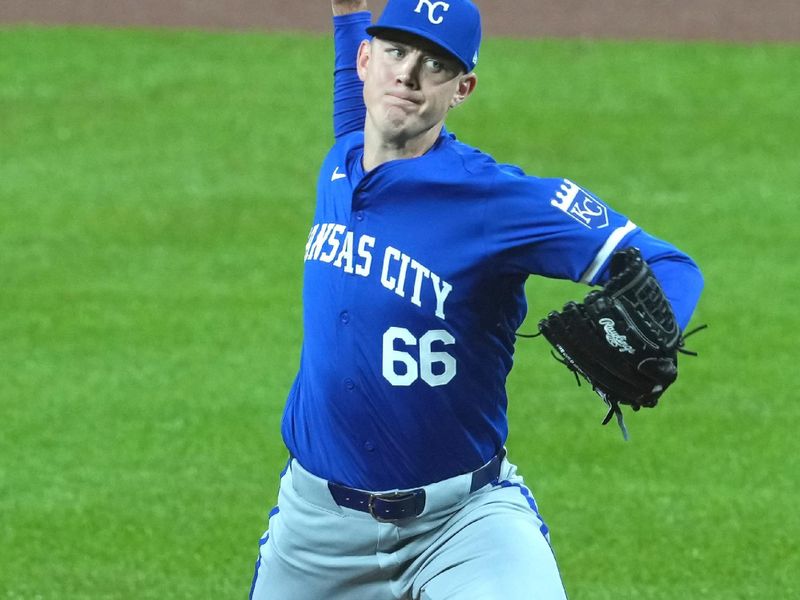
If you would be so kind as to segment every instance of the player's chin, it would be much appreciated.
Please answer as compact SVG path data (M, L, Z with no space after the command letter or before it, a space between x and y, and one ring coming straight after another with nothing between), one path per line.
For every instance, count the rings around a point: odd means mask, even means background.
M401 111L389 109L384 114L384 131L398 135L414 129L414 120L407 112L400 110Z
M384 111L383 111L386 121L392 123L398 123L407 122L413 119L416 113L415 106L407 105L388 104L384 106Z

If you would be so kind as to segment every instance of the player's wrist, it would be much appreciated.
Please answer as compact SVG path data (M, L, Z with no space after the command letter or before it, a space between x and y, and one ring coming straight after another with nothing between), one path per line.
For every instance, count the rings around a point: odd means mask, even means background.
M334 16L340 16L369 10L367 0L331 0L332 11Z

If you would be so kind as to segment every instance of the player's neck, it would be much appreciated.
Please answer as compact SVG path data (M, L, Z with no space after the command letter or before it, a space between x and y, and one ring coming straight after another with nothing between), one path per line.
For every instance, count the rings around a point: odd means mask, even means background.
M394 138L388 139L379 133L368 121L365 128L363 167L366 173L384 163L394 160L415 158L423 155L433 146L440 134L443 123L413 138Z

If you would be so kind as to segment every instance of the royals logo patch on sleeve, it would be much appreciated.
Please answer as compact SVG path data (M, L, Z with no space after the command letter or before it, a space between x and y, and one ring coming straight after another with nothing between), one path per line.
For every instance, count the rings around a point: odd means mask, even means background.
M551 200L551 205L557 208L577 221L582 225L590 229L601 229L609 225L608 210L606 206L592 195L565 178L559 189L556 190L555 195Z

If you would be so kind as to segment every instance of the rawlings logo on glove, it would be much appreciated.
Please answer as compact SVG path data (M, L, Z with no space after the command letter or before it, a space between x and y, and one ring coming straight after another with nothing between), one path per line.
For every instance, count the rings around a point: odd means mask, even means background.
M606 339L611 346L618 348L622 352L627 352L631 354L635 354L635 350L633 348L628 342L625 336L620 335L614 328L614 321L609 318L601 318L598 322L605 328Z

